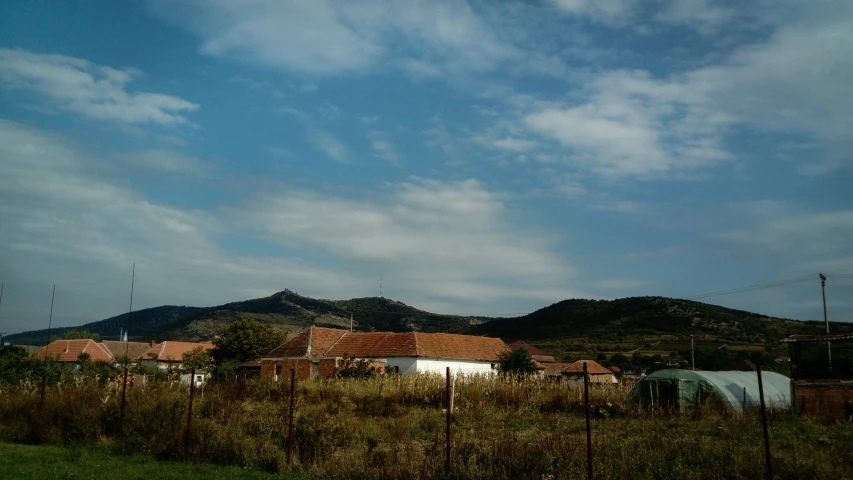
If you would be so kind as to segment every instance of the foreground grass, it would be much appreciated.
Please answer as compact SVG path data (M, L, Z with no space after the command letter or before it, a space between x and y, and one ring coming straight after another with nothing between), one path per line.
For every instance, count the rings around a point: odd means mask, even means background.
M80 380L76 385L51 385L41 407L37 388L27 384L0 389L0 439L22 443L93 446L126 453L139 453L160 459L250 467L249 471L288 472L286 460L289 383L237 382L211 385L197 395L193 409L193 428L188 450L183 446L188 402L187 390L170 383L153 383L129 392L123 436L118 422L119 410L116 392ZM399 478L410 480L444 478L444 378L417 376L334 381L321 379L299 383L294 436L294 469L312 477L376 479ZM471 378L456 383L451 478L502 479L584 478L587 468L582 392L564 385ZM697 413L641 412L625 402L625 390L595 390L592 395L594 468L597 479L752 479L764 476L764 452L760 420L754 415L728 416L707 405ZM853 429L846 423L814 421L776 412L770 417L771 449L777 478L817 479L853 477ZM194 472L198 465L170 464Z
M60 479L69 480L111 480L117 478L132 480L154 480L226 478L240 480L294 480L307 477L302 476L274 474L249 470L240 467L185 463L170 461L159 461L151 457L139 455L117 455L101 449L22 445L0 442L0 478L27 480Z

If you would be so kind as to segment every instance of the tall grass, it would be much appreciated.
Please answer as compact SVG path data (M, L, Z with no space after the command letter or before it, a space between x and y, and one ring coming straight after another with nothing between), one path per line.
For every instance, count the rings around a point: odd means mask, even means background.
M184 448L184 432L189 400L186 388L174 382L156 382L128 391L124 428L119 425L118 393L92 379L50 386L41 407L38 390L27 384L0 387L0 437L14 442L105 446L118 451L153 455L159 458L240 465L271 471L293 469L317 476L344 478L402 478L411 479L444 478L445 390L442 376L384 376L362 380L315 380L299 382L294 436L295 452L292 466L286 465L289 382L239 381L209 385L197 393L189 449ZM474 377L457 379L454 388L452 478L519 478L536 479L583 478L586 473L586 445L583 394L581 388L536 381ZM698 412L642 411L625 402L626 389L592 389L594 470L597 478L759 478L765 472L760 422L755 415L729 416L707 405ZM774 411L770 428L775 471L784 478L851 478L848 466L853 464L853 434L847 424L814 422Z

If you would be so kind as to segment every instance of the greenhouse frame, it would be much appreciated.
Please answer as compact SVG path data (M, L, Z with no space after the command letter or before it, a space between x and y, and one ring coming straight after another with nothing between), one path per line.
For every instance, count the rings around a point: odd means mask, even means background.
M758 407L760 403L757 373L740 371L695 371L680 369L666 369L657 371L642 378L628 394L628 400L640 403L645 407L658 406L665 408L682 409L710 401L718 403L727 411L739 413ZM791 409L791 382L788 377L774 372L762 372L763 385L765 404L767 408Z

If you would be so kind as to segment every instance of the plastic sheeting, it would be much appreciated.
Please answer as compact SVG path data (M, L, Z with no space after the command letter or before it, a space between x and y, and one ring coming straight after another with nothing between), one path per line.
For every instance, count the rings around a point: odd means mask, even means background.
M745 406L747 410L757 408L760 404L757 373L738 371L694 371L678 369L666 369L657 371L643 378L628 394L629 400L638 401L646 405L658 405L682 408L695 405L712 397L718 399L727 410L741 412ZM762 372L765 404L769 408L791 408L791 397L790 378L774 372Z

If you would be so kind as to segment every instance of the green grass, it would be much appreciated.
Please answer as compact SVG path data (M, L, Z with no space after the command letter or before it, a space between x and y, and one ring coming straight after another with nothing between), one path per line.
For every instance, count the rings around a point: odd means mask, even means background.
M242 480L289 480L309 477L295 474L272 474L239 467L186 463L170 461L159 461L151 457L140 455L123 455L115 454L103 449L24 445L0 442L0 478L27 480L61 479L66 480L110 480L118 478L130 480L208 479L213 478L224 478Z

